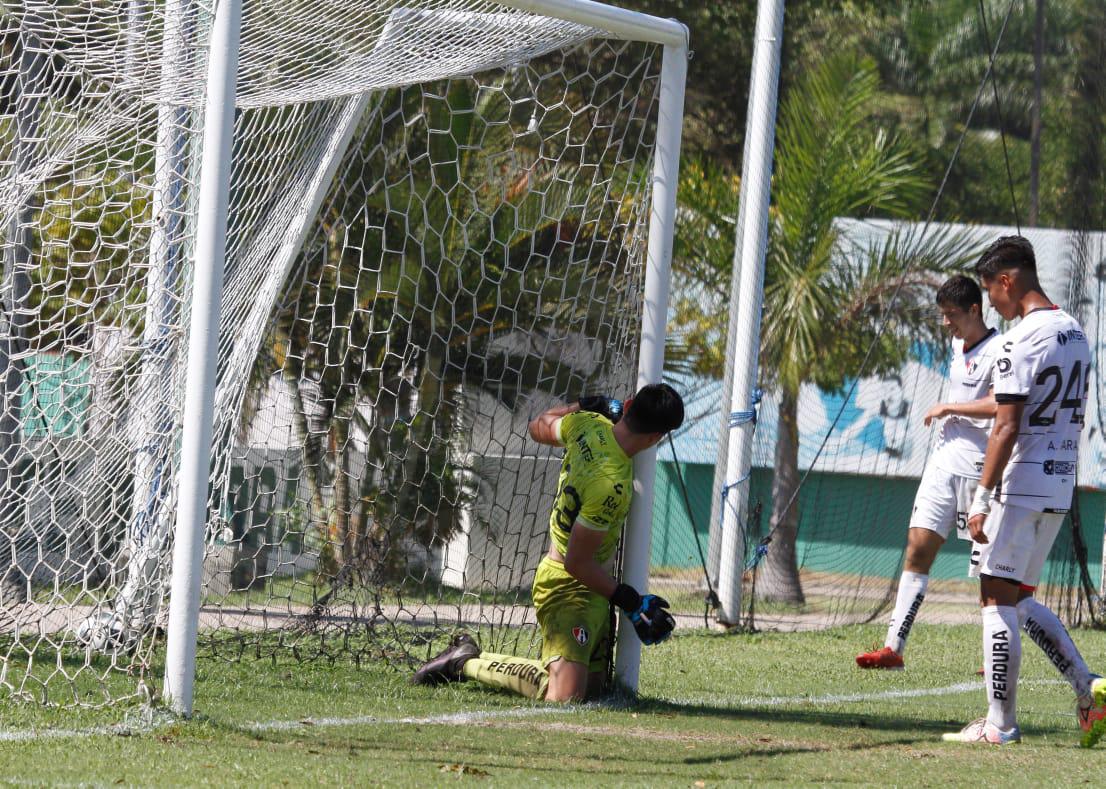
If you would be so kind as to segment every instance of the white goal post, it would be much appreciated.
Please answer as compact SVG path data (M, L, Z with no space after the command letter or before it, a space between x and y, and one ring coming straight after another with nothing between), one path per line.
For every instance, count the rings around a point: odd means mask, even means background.
M584 0L287 0L28 0L0 11L0 693L52 703L99 704L155 695L158 680L173 710L190 715L196 656L374 660L407 670L462 628L491 650L533 653L538 639L529 588L545 536L559 457L529 439L524 425L539 410L589 390L625 393L662 375L688 42L682 24ZM635 495L621 559L625 581L647 588L655 453L635 458ZM641 643L624 625L613 657L620 682L636 689Z
M173 562L164 694L174 710L185 715L192 714L192 686L194 678L204 542L207 529L207 492L215 397L215 361L230 185L230 152L242 0L221 0L217 6L209 66L203 164L201 169L196 274L190 327L184 418L192 428L184 434ZM653 177L639 366L637 386L662 379L687 58L687 32L684 26L584 0L523 1L503 0L502 4L603 29L615 34L663 44L657 141ZM656 449L635 457L635 494L626 533L622 571L624 581L643 591L647 588ZM641 646L630 622L620 622L615 674L626 687L637 690Z

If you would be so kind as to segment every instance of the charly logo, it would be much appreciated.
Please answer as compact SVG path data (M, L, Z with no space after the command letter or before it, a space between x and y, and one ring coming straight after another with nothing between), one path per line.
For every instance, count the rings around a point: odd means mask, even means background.
M588 632L585 628L577 626L572 629L572 634L576 641L581 645L587 645L589 638Z

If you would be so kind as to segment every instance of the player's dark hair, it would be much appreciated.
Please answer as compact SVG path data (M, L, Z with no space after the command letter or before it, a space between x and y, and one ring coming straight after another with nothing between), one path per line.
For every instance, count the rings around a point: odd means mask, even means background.
M980 278L989 279L994 277L1002 271L1014 268L1036 275L1036 263L1033 247L1027 239L1019 235L1001 237L991 244L982 254L975 267L975 272Z
M670 384L648 384L641 388L634 397L623 419L631 431L638 434L659 433L666 433L676 429L684 422L684 405L681 397Z
M982 291L978 284L969 277L957 274L950 278L941 285L936 294L936 303L941 306L954 306L968 312L972 305L979 305L982 311Z

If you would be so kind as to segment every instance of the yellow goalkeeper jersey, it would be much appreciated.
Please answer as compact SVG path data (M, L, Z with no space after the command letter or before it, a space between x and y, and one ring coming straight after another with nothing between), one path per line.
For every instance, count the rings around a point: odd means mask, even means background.
M578 411L562 417L559 424L559 437L565 448L557 493L550 519L551 540L562 556L566 555L570 533L574 524L607 533L595 557L601 563L610 558L616 549L622 527L629 510L632 493L632 462L614 439L612 422L594 412Z

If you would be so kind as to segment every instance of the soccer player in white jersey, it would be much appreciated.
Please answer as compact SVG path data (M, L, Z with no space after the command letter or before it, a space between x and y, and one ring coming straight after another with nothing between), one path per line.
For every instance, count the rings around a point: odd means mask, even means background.
M903 572L883 648L857 655L856 662L861 668L903 669L906 641L926 595L930 570L939 550L955 527L958 537L967 540L966 516L979 475L995 405L990 389L998 332L987 327L982 317L982 291L972 279L956 274L937 290L936 302L944 324L954 339L947 401L933 406L924 417L926 425L943 418L938 446L930 457L919 485L908 530L908 540Z
M1077 712L1087 746L1097 740L1106 728L1106 681L1091 672L1057 615L1033 597L1040 573L1073 497L1079 444L1088 390L1090 357L1087 340L1078 322L1048 299L1039 283L1032 245L1020 235L999 238L982 255L975 269L994 307L1005 320L1022 319L1001 337L994 375L995 421L987 446L982 473L969 512L968 527L972 540L979 544L978 569L981 585L985 686L989 703L987 715L967 725L961 732L943 735L946 740L1001 745L1021 740L1016 718L1016 695L1021 656L1020 629L1022 625L1073 687L1077 697Z

